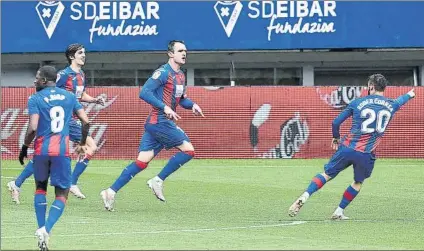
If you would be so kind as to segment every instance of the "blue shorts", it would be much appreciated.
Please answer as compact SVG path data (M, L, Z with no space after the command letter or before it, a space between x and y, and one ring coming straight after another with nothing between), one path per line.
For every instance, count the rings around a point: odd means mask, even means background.
M147 151L154 150L155 155L160 152L163 148L170 149L177 146L181 145L185 141L190 142L189 138L182 129L177 126L174 122L170 121L167 121L154 124L145 123L145 131L142 137L139 147L139 151Z
M67 189L70 188L72 175L71 172L71 161L70 157L62 156L54 156L38 155L33 156L34 172L34 179L37 181L47 181L50 176L50 183L52 186L59 187L63 189Z
M70 140L74 142L78 143L81 141L82 135L82 125L80 121L80 120L75 119L71 119L69 126L69 132Z
M374 154L370 153L363 153L347 147L340 145L338 150L335 153L330 160L324 167L326 174L332 178L336 177L339 173L351 165L353 165L354 173L354 181L362 183L365 179L370 177L373 170L375 161L376 159Z

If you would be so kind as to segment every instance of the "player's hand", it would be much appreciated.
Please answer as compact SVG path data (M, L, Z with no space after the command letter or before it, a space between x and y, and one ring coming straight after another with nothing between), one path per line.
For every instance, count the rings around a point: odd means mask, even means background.
M28 146L24 145L23 144L19 154L19 161L21 165L24 165L24 158L27 158L27 154Z
M94 103L99 104L103 106L105 103L105 98L103 96L99 96L101 97L96 98Z
M412 98L414 98L416 94L415 95L414 88L410 90L407 94Z
M333 138L332 141L331 146L333 150L338 150L339 144L340 143L340 139L338 138Z
M167 118L169 119L179 121L177 120L182 118L174 111L168 106L165 106L164 110L164 114L165 113Z
M82 160L83 158L84 160L85 154L87 151L88 147L85 145L78 145L75 150L75 151L78 155L78 161Z
M194 104L192 108L193 113L197 116L198 115L202 115L200 116L205 117L203 113L201 108L196 104Z

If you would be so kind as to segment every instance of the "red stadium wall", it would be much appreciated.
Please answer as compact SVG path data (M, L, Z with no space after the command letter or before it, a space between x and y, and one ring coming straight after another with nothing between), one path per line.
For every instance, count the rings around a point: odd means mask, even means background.
M361 89L348 87L234 87L220 88L212 90L200 87L190 87L187 94L202 107L206 118L194 117L190 112L179 107L177 111L183 118L177 123L187 133L196 149L196 158L308 158L329 157L334 152L330 149L331 133L331 122L350 101L361 94ZM138 98L139 89L134 87L126 88L90 88L86 91L93 96L100 95L107 96L108 101L104 107L86 103L86 109L91 120L93 138L98 142L99 148L96 159L134 159L137 155L138 146L143 130L144 122L149 110L148 106ZM400 110L390 124L380 145L377 149L377 157L401 157L424 158L424 87L416 88L417 97ZM32 88L2 88L1 143L2 159L17 159L19 148L23 141L28 119L26 107L28 97L36 90ZM387 96L394 98L410 90L410 87L390 87L386 92ZM157 157L162 158L167 157L175 151L165 151ZM344 134L350 126L350 120L341 128Z

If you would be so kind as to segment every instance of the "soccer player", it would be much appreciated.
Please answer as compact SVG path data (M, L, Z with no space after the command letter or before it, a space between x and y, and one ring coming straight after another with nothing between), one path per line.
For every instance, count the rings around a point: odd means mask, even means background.
M415 97L414 89L394 100L384 97L384 91L388 83L385 77L380 74L374 74L369 77L368 82L368 96L356 99L349 104L347 108L336 117L332 124L332 130L333 138L331 146L336 151L330 160L324 167L325 171L315 176L306 190L289 208L289 215L293 217L296 216L301 208L312 194L316 192L321 188L329 181L334 178L342 171L353 164L354 174L354 181L346 190L343 195L340 204L333 214L331 218L335 220L345 220L349 218L344 215L344 210L358 194L365 179L371 176L376 158L375 151L390 121L398 110L411 99ZM352 126L349 134L341 140L339 130L342 123L352 115Z
M189 139L182 129L178 127L175 122L181 117L176 113L177 104L186 109L191 109L195 115L200 115L204 117L201 108L187 97L185 87L185 78L184 74L181 70L181 66L186 63L187 50L183 41L174 40L169 42L167 53L169 58L168 63L162 66L156 70L141 89L139 97L152 106L144 126L145 130L139 146L139 152L137 160L128 165L114 183L107 189L100 192L104 203L105 209L112 211L116 193L132 179L137 174L141 171L147 168L150 161L164 148L169 149L176 147L180 151L173 156L159 174L152 179L148 180L147 184L158 199L165 202L165 198L163 194L163 183L166 178L194 157L195 153L194 148Z
M29 98L28 103L29 123L24 142L19 155L19 161L24 165L24 158L27 157L27 149L35 137L33 162L34 168L34 177L36 185L36 189L34 199L34 205L38 228L35 233L38 239L38 245L41 250L47 250L49 235L54 225L59 219L63 213L71 184L71 161L69 155L69 138L70 122L74 111L82 122L82 135L78 151L79 152L83 151L86 141L89 129L89 123L88 118L82 107L73 94L62 89L55 87L55 82L57 74L56 69L51 66L43 66L38 71L34 82L37 92ZM47 202L46 195L49 176L51 185L55 187L55 193L56 197L50 208L47 220L46 216Z
M79 44L70 44L66 50L65 55L69 63L68 67L58 73L56 81L56 86L71 92L81 101L103 105L105 101L102 97L94 98L87 94L85 90L85 75L82 69L85 63L85 58L86 58L84 45ZM87 137L87 150L83 158L76 163L72 176L72 185L70 191L73 194L78 198L85 199L86 197L81 191L77 185L78 180L80 176L85 170L92 156L93 156L97 149L96 143L92 137ZM7 185L10 192L11 190L12 201L18 204L20 203L19 197L20 193L20 189L24 181L33 174L33 162L30 161L15 181L10 181ZM70 140L78 144L81 138L81 124L75 117L70 122Z

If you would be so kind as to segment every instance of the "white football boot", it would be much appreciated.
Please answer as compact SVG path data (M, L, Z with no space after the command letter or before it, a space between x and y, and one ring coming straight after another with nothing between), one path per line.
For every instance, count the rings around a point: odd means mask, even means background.
M48 251L48 247L49 235L46 230L45 227L40 227L42 228L37 229L35 233L35 235L37 238L38 242L38 246L40 249L40 251Z
M19 195L20 197L20 188L16 186L15 181L11 181L7 183L8 190L11 192L12 201L16 203L16 204L20 204Z
M70 190L71 193L78 198L83 199L87 198L86 197L81 191L77 185L71 185Z
M307 200L308 199L310 195L306 192L305 192L290 206L289 211L289 216L293 217L297 215L301 208Z
M164 202L166 201L164 196L163 193L163 180L162 180L157 176L153 178L149 180L148 180L147 184L154 194L158 199Z
M109 188L104 190L100 192L100 194L102 198L104 205L105 209L109 211L114 211L113 205L115 200L115 196L116 192Z

